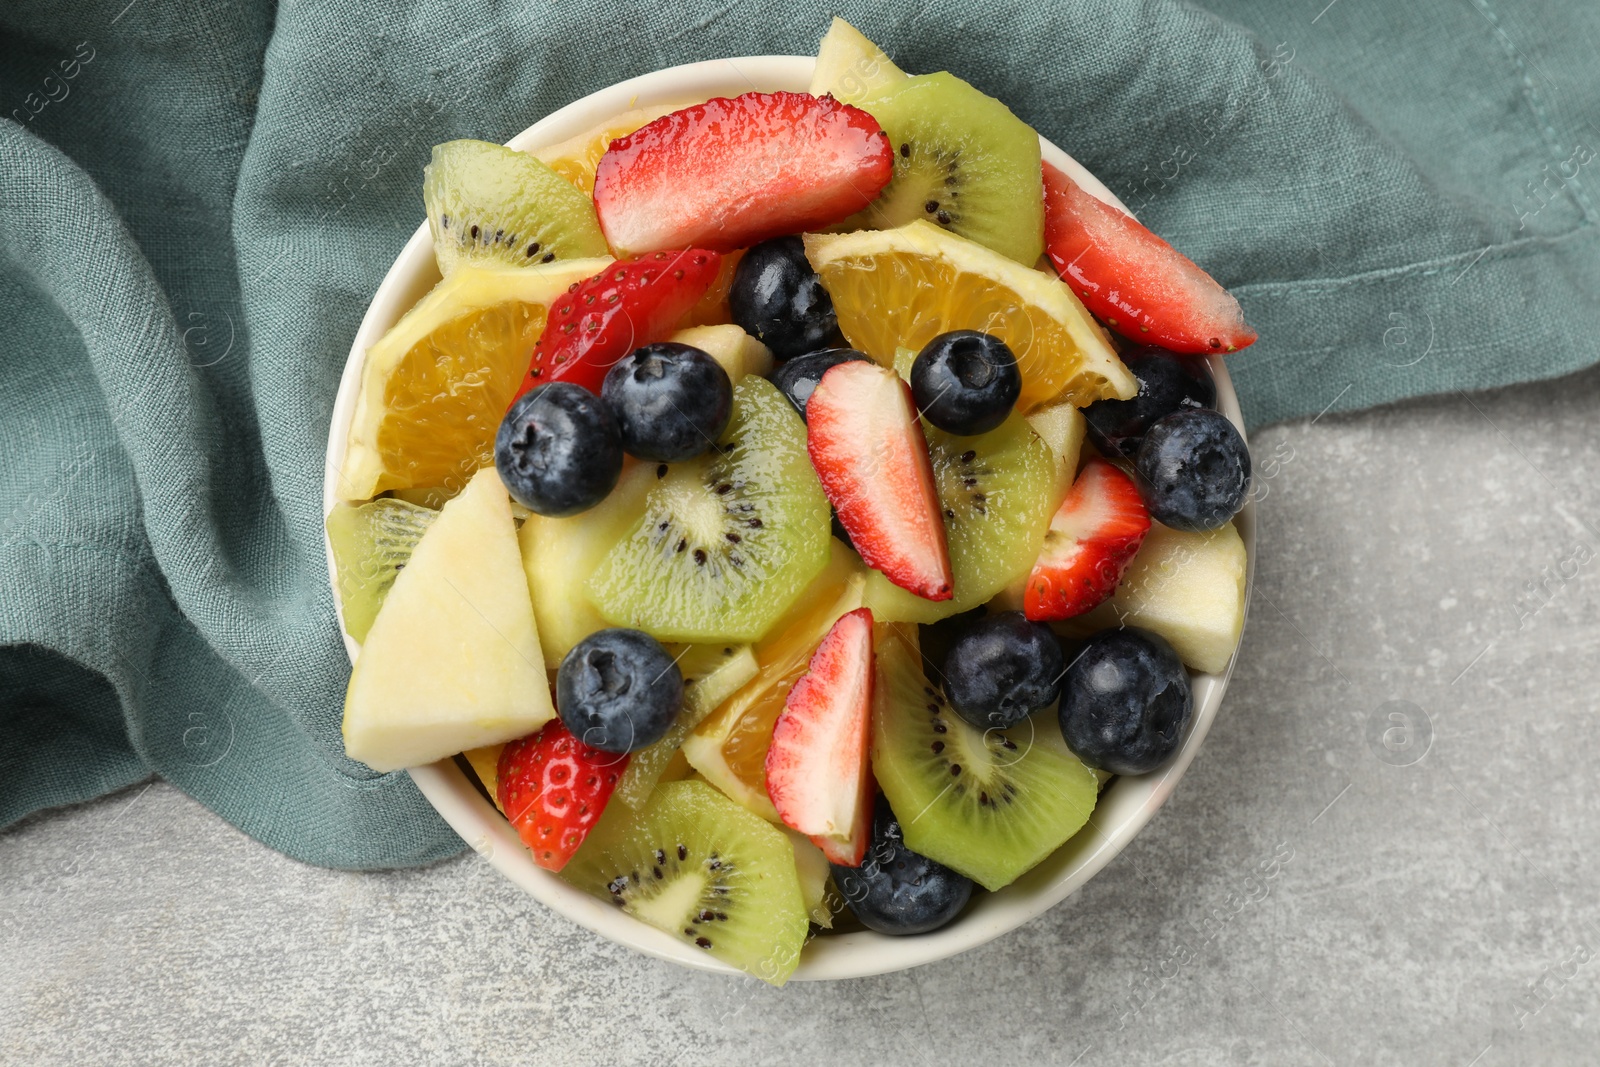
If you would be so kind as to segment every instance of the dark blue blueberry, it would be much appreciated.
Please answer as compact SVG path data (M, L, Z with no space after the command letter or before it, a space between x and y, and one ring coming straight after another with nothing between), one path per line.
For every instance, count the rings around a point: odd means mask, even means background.
M498 430L495 445L495 466L511 497L537 514L560 517L582 512L603 500L617 483L622 469L623 452L616 422L604 401L579 385L559 381L535 387L510 406Z
M1066 671L1058 717L1065 742L1086 765L1119 774L1141 775L1162 766L1177 749L1193 706L1189 678L1177 654L1163 637L1135 627L1099 632L1088 641Z
M972 880L905 847L900 827L886 800L880 795L876 801L872 839L860 868L831 865L834 882L855 916L870 929L889 935L907 935L929 932L949 923L965 906L972 892Z
M924 663L930 676L936 677L956 640L964 634L970 626L986 617L988 608L979 606L935 622L918 626L919 644Z
M681 708L684 684L681 673L672 656L652 637L638 630L617 628L598 631L575 645L562 661L557 676L557 704L560 718L574 736L595 748L612 753L628 753L657 742L667 732Z
M870 358L855 349L837 348L810 352L796 357L783 364L769 378L804 418L808 401L826 371L839 364L857 361L870 362Z
M638 458L655 462L675 462L690 459L710 449L726 426L732 411L732 384L726 372L717 361L701 349L679 343L663 342L639 347L608 370L601 389L601 397L610 405L619 429L623 449Z
M822 348L836 332L837 319L833 303L807 259L800 236L789 236L762 242L751 247L739 261L728 293L733 320L752 336L759 338L780 361Z
M951 705L964 720L980 730L1008 728L1034 712L1047 708L1058 699L1065 662L1060 645L1048 625L1028 621L1021 611L1009 611L987 616L973 623L953 641L943 663L943 687Z
M1152 517L1167 526L1184 531L1206 531L1225 525L1246 501L1251 477L1251 457L1242 436L1227 418L1215 410L1181 409L1157 421L1147 432L1134 461L1141 495Z
M1215 408L1216 386L1208 366L1202 358L1183 356L1155 346L1144 346L1123 357L1123 361L1139 383L1139 393L1130 400L1101 399L1083 409L1090 440L1103 455L1133 457L1149 427L1160 418L1183 408Z
M935 427L956 435L978 435L997 428L1010 414L1020 394L1022 382L1015 355L1004 342L989 334L972 330L956 330L936 336L920 350L911 368L910 385L921 415Z

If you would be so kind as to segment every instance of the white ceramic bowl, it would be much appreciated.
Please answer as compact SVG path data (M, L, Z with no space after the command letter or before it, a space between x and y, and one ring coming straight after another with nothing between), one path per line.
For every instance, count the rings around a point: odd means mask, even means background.
M1031 872L998 893L979 893L963 917L938 932L898 939L870 932L820 936L809 944L793 977L797 980L843 979L896 971L954 955L1016 928L1061 901L1106 865L1143 827L1170 796L1201 745L1217 713L1232 667L1223 672L1194 677L1194 717L1181 749L1162 771L1141 777L1116 779L1104 792L1088 826ZM653 956L703 970L738 974L734 969L584 893L537 866L508 823L452 759L408 771L422 792L464 840L509 878L554 911L600 935ZM759 56L694 63L659 71L611 86L556 111L510 140L510 146L525 150L565 140L630 107L680 103L756 91L806 91L812 74L813 57ZM328 445L324 505L327 512L337 501L332 473L341 469L365 353L439 278L425 221L405 246L375 294L351 348L334 407ZM1100 199L1126 210L1107 188L1061 150L1042 140L1043 155ZM1240 410L1222 360L1212 357L1220 408L1244 432ZM1247 504L1236 521L1248 552L1252 577L1254 558L1253 506ZM352 661L359 646L345 637Z

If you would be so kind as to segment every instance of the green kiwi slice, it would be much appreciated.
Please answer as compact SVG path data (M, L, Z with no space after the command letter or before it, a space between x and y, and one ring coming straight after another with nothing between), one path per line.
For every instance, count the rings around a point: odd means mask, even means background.
M643 807L658 784L662 774L688 734L716 708L758 673L759 666L750 645L690 645L667 650L674 654L684 681L684 700L677 717L665 735L655 743L633 753L612 797L635 809Z
M953 597L943 602L928 601L894 585L879 572L869 573L864 600L879 621L930 623L980 606L1031 569L1041 548L1055 505L1056 458L1020 414L1013 413L999 428L982 435L958 437L923 423L944 519L953 577Z
M434 510L397 499L382 498L360 505L336 504L325 520L332 549L346 631L357 643L363 641L392 585L420 539L439 513Z
M1043 252L1044 209L1039 136L1001 103L947 72L911 77L868 97L860 105L881 123L894 149L894 176L872 204L843 224L842 229L893 228L920 218L928 220L1032 268Z
M732 418L719 441L704 457L658 468L660 480L647 499L642 517L601 563L587 585L590 599L609 624L641 629L660 639L695 643L757 641L829 562L830 508L808 458L805 423L774 385L762 378L748 375L735 386Z
M603 818L561 873L569 882L602 899L609 899L633 917L779 987L795 969L808 932L808 919L797 875L793 848L784 833L700 781L663 783L643 810L626 818Z
M958 871L992 891L1008 885L1068 840L1086 823L1097 802L1097 778L1083 763L1033 739L1031 719L1007 731L978 731L949 709L941 690L926 676L914 626L882 626L879 631L872 728L872 764L875 775L901 826L908 847Z
M610 254L591 200L554 170L528 154L487 142L463 139L436 145L424 170L423 194L440 272L446 276L463 263L523 266Z

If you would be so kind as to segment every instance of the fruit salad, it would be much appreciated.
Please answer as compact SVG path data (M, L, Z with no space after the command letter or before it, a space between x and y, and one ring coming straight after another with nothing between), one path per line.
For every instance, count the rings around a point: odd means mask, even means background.
M359 644L342 723L347 755L383 772L460 755L541 867L712 957L782 985L813 937L846 928L913 937L960 921L973 896L1007 887L1085 827L1109 778L1159 770L1180 746L1193 712L1191 674L1224 670L1244 624L1246 556L1234 522L1250 487L1250 453L1218 403L1208 360L1254 341L1235 300L1192 261L1042 158L1039 136L1003 105L950 73L908 75L850 25L836 19L822 42L809 92L755 93L631 111L534 154L470 140L436 146L421 187L441 281L366 353L328 531L345 631Z

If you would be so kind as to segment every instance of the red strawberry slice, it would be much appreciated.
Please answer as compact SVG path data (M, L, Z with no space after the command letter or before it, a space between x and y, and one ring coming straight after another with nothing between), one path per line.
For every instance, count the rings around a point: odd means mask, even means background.
M807 673L793 684L774 729L765 764L768 794L785 825L809 836L831 862L858 867L863 860L870 835L875 788L870 774L869 729L874 678L873 619L870 609L860 607L838 619L812 655Z
M613 262L594 276L574 285L550 307L543 332L534 348L530 368L516 396L548 381L571 381L598 393L608 369L639 346L666 339L676 328L678 321L698 302L718 276L722 256L717 252L693 248L680 251L661 251L638 259Z
M952 598L952 572L928 448L909 387L892 370L874 363L858 361L837 365L826 372L807 402L808 452L825 492L862 560L885 575L893 584L932 601Z
M610 144L597 168L593 197L603 232L613 248L631 253L691 245L728 251L774 237L823 228L864 208L891 179L893 157L887 136L870 114L825 96L785 92L767 94L751 92L735 98L717 98L673 112Z
M858 867L863 863L871 836L876 785L869 773L860 795L860 806L856 812L852 830L847 836L837 837L818 835L810 838L829 862L843 866Z
M1231 352L1249 346L1258 336L1244 321L1241 308L1233 296L1202 269L1128 215L1085 192L1064 173L1047 162L1043 166L1046 204L1045 247L1053 266L1091 312L1124 337L1185 353Z
M1114 464L1096 457L1086 464L1052 520L1041 553L1029 577L1024 599L1024 612L1031 621L1065 620L1091 610L1112 595L1150 528L1151 519L1132 479Z
M578 740L557 718L544 726L540 732L508 743L499 755L497 792L500 806L539 866L556 872L563 868L598 820L631 757L599 751Z

